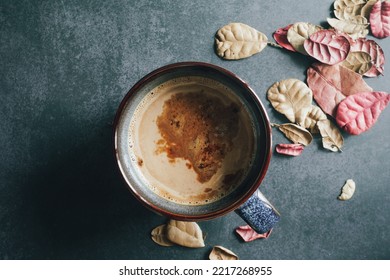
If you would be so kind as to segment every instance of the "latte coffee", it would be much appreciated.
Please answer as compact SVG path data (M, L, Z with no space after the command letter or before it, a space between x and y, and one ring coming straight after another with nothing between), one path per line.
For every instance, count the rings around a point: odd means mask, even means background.
M252 164L255 141L253 122L244 105L229 88L221 83L209 78L197 76L187 76L169 80L148 92L139 103L131 119L128 136L128 151L145 185L159 196L177 204L190 205L202 205L214 202L226 196L237 188L245 177Z

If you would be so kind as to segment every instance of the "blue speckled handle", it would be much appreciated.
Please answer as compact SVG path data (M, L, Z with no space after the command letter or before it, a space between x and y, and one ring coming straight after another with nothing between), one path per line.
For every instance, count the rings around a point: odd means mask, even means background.
M272 229L275 224L280 220L280 215L276 209L275 209L258 189L244 204L234 211L242 218L242 219L246 221L248 225L252 227L255 231L259 233L263 233L267 232Z

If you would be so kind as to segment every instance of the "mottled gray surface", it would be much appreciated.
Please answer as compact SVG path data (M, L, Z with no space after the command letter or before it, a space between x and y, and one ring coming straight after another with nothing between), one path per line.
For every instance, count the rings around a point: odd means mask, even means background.
M322 25L331 14L332 1L254 1L230 0L224 1L75 1L28 1L0 0L0 258L7 259L206 259L213 245L222 245L236 252L241 259L390 259L389 133L390 109L386 109L372 129L359 136L345 136L344 153L332 153L322 149L318 137L298 158L288 158L274 154L262 188L263 192L282 214L282 218L268 239L244 244L234 233L234 228L244 223L235 213L199 224L207 236L205 249L191 249L178 247L164 248L153 243L148 236L154 227L165 222L164 218L146 210L131 196L121 179L112 154L111 125L117 106L133 84L150 71L169 63L181 61L201 61L213 63L233 71L249 83L261 98L273 122L285 122L284 118L274 111L266 99L266 91L276 81L290 77L305 80L305 71L312 61L302 55L270 47L250 58L240 61L223 61L216 56L213 49L213 36L221 26L234 21L246 23L263 32L270 38L274 29L302 20ZM357 183L356 195L349 201L343 202L336 200L344 180L352 177ZM365 80L375 90L390 91L390 66L386 65L384 76ZM390 38L378 41L390 59ZM274 143L288 142L276 129L273 135Z

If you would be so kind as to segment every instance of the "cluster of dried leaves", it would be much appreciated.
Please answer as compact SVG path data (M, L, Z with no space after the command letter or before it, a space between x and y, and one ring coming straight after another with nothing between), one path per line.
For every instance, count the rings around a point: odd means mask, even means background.
M320 132L324 148L333 151L340 151L343 144L343 138L338 128L333 122L334 120L340 128L351 134L357 135L372 127L390 100L390 94L374 90L364 82L363 76L374 77L383 74L385 59L382 48L373 40L366 39L369 25L373 35L382 38L390 36L390 2L386 1L350 0L335 0L334 5L334 12L337 19L328 18L328 22L332 28L326 30L321 26L305 22L299 22L277 29L273 35L274 39L278 44L271 43L264 34L249 26L241 23L232 23L223 27L217 32L215 40L217 54L224 59L240 59L248 57L263 50L268 44L275 45L288 50L310 56L318 61L310 66L307 72L307 86L304 82L294 79L283 80L272 85L268 92L268 98L275 109L286 116L291 123L276 125L294 144L278 144L275 150L279 153L295 156L300 155L305 145L310 144L313 138L311 134ZM313 97L318 106L312 103Z
M196 222L189 222L173 220L169 220L166 224L161 225L153 229L151 233L151 237L154 242L162 246L168 247L171 246L178 245L191 248L198 248L205 247L205 238L201 229ZM272 231L262 234L256 232L248 225L237 227L236 232L246 243L258 239L263 239L268 238ZM209 260L238 260L238 256L230 250L222 246L218 245L213 247L209 255Z

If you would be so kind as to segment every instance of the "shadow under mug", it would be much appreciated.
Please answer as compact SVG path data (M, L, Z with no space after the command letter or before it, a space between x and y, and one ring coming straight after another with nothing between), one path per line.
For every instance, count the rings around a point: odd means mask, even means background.
M240 215L257 233L266 233L281 219L279 214L258 189L267 171L272 153L271 132L270 123L266 112L261 102L249 85L236 75L229 71L216 65L200 62L181 62L164 66L146 75L131 88L122 101L116 113L114 124L114 142L116 159L121 173L130 191L140 202L153 211L176 220L195 221L208 220L219 217L233 211ZM145 178L141 173L136 161L129 154L129 129L132 117L136 111L137 107L147 94L160 85L170 80L189 76L196 76L214 80L228 87L240 101L252 120L254 128L254 153L252 163L244 178L239 185L229 194L220 199L207 204L199 205L188 205L176 203L159 196L145 184Z

